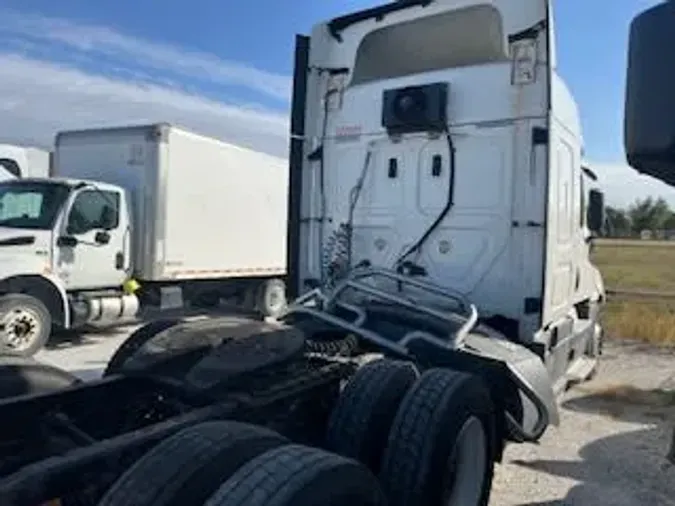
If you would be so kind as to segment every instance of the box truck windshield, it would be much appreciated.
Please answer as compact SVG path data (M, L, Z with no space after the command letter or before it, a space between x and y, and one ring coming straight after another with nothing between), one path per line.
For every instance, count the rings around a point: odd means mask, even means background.
M48 230L52 228L57 216L69 193L68 185L44 181L9 181L0 183L0 227L42 230Z

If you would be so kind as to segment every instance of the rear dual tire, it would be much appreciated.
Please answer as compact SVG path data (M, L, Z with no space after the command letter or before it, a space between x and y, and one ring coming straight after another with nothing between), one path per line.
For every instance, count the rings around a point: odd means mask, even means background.
M163 441L143 457L116 481L100 501L98 506L164 506L189 504L212 506L266 506L272 504L279 506L385 506L386 502L376 479L368 469L354 461L318 449L291 444L281 435L260 427L234 422L208 422L186 429Z
M391 506L440 505L484 506L488 504L494 469L495 423L494 407L489 392L479 377L446 369L432 369L419 376L411 364L381 360L366 365L357 372L344 389L334 409L328 427L327 444L332 451L359 460L376 473Z
M244 464L263 453L286 443L281 435L263 428L242 423L213 421L203 423L183 430L164 440L147 453L116 481L99 503L99 506L180 506L186 504L201 505L233 474Z
M484 506L488 504L494 468L495 422L494 407L487 389L479 377L444 369L431 369L420 376L412 364L382 360L369 363L355 374L342 392L329 421L326 442L330 452L289 443L282 437L265 429L235 422L210 422L184 430L154 448L112 486L100 504L104 506L161 506L190 503L211 506L378 506L387 504L393 506ZM233 451L233 441L238 442L240 450Z

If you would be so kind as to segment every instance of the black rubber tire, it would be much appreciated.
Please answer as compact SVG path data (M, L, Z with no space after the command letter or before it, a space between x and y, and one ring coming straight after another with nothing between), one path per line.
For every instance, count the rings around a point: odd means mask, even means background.
M285 444L287 440L279 434L261 427L237 422L215 421L200 424L184 430L161 442L146 454L118 479L99 502L99 506L182 506L188 504L200 505L243 465L267 451Z
M330 356L350 356L358 349L359 343L358 337L353 334L349 334L346 336L341 338L331 339L318 339L314 338L306 340L306 345L307 351L314 353L318 353Z
M38 299L32 296L25 294L9 294L0 297L0 318L4 317L5 314L23 308L32 313L39 320L39 331L36 335L25 348L17 349L9 347L6 343L6 338L4 330L0 330L0 354L12 356L30 357L34 355L44 347L48 341L51 333L52 325L52 317L47 307Z
M383 453L386 446L389 430L402 400L419 376L417 369L410 363L384 359L371 362L360 368L346 385L334 407L327 426L326 445L328 449L343 456L355 459L367 466L375 474L379 473Z
M41 363L29 357L0 356L0 400L19 396L49 393L67 388L82 382L77 377L66 371L53 366Z
M376 479L368 469L356 462L318 449L297 445L286 445L267 452L241 467L203 506L381 506L386 506L386 500Z
M280 316L287 307L286 292L286 284L280 279L273 278L263 281L258 287L256 301L256 307L263 317L267 317L276 318ZM281 302L275 304L273 300L275 292L279 297L279 291L283 296Z
M183 319L161 319L150 322L134 331L117 349L109 360L103 376L118 374L123 372L125 362L131 357L144 345L157 334L183 322Z
M468 419L476 418L480 421L486 438L485 451L485 465L479 500L474 504L467 503L461 506L484 506L488 504L494 469L495 421L495 409L489 391L481 379L475 376L446 369L432 369L425 372L405 397L397 413L389 435L388 445L383 458L380 480L392 506L411 506L415 505L438 506L445 503L447 467L460 430Z

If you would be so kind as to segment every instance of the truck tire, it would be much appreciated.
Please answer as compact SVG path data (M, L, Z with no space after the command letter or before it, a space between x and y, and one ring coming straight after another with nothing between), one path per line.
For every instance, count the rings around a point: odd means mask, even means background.
M24 294L11 294L0 297L0 354L27 357L35 355L47 342L51 334L52 322L51 314L45 305L38 299L32 296Z
M484 506L488 504L494 469L495 423L495 408L487 388L481 379L475 376L446 369L433 369L425 372L404 398L393 422L383 459L380 480L392 506L424 505L429 506Z
M146 343L156 335L184 321L180 319L162 319L150 322L135 331L119 346L110 359L102 376L107 376L123 372L125 362L130 358Z
M287 443L286 439L278 433L257 426L236 422L213 421L200 424L184 430L161 442L147 453L117 480L100 501L99 506L182 506L188 504L201 505L226 480L244 464L267 451Z
M281 279L269 279L261 283L257 291L256 304L257 310L265 317L278 318L287 307L286 290L286 285Z
M56 367L38 362L31 357L0 356L0 400L23 395L30 395L47 393L64 389L81 382L76 376Z
M379 472L383 453L385 448L390 427L402 400L419 376L418 370L410 363L382 359L371 362L360 368L347 384L335 405L328 423L326 439L326 444L328 449L346 457L352 458L362 463L375 473Z
M386 500L376 479L368 469L356 462L318 449L297 445L286 445L269 451L250 461L231 476L203 506L311 506L315 505L328 506L385 506Z

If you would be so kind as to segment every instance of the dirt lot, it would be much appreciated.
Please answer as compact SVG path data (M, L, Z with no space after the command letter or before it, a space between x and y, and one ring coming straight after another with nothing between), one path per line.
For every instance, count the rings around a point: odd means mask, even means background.
M514 445L508 448L504 463L497 468L491 506L555 506L559 505L628 506L675 506L675 466L667 466L664 457L667 452L670 434L675 420L675 351L660 351L645 345L613 342L607 346L601 371L596 379L567 393L562 401L561 426L551 428L539 445ZM99 375L113 351L131 330L127 328L115 331L85 335L73 342L66 339L40 354L39 359L67 368L85 379L93 379Z
M539 445L514 445L507 450L505 462L498 469L491 506L556 506L561 505L626 506L675 506L675 466L667 465L665 458L669 448L670 436L675 425L675 350L659 350L640 344L614 342L607 345L600 374L591 382L572 389L562 398L561 426L550 429Z

